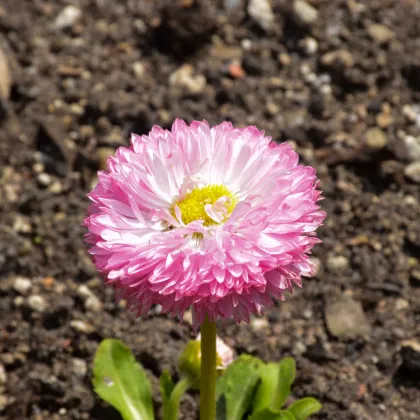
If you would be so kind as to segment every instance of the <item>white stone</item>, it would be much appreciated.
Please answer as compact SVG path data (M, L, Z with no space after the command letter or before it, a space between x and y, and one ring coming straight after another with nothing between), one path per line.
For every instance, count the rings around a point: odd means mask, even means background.
M420 139L410 135L406 135L403 139L405 147L406 156L408 160L412 162L420 160Z
M7 375L4 367L1 363L0 366L0 385L5 385L7 382Z
M79 320L71 320L70 323L71 328L79 332L87 334L92 333L94 330L93 326L83 321Z
M86 310L88 311L95 312L99 312L102 308L102 304L100 300L94 295L93 295L86 299L86 300L84 304Z
M200 93L205 89L206 85L206 79L204 75L194 75L194 71L193 67L189 64L183 65L170 75L169 80L169 84L174 87L182 88L186 90L192 94L196 94Z
M296 16L300 22L309 25L313 24L317 19L318 17L318 11L314 7L302 0L296 0L293 5L293 10Z
M37 177L38 182L43 186L47 186L51 184L52 180L52 178L49 174L45 173L40 173Z
M318 43L316 39L311 37L304 38L301 44L304 51L307 55L311 56L316 54L318 50Z
M92 296L93 293L92 292L88 287L89 286L84 285L80 285L77 290L77 292L78 296L84 299L86 299L91 296Z
M54 194L58 194L57 195L62 193L64 189L62 183L56 180L57 181L53 181L52 183L48 188L49 191Z
M0 98L7 100L9 99L10 95L12 81L11 74L5 52L0 48Z
M102 304L98 297L85 285L80 285L77 291L77 294L84 300L84 304L85 308L87 311L98 312L102 309Z
M82 379L86 376L87 372L87 364L83 359L75 358L71 360L72 366L72 370L75 375Z
M44 312L47 308L47 304L42 296L36 295L32 295L30 296L29 296L27 301L30 308L33 310L37 312Z
M54 25L56 29L65 29L71 27L75 22L81 18L82 14L81 10L74 6L70 5L68 5L60 12L55 21Z
M264 30L268 32L273 29L274 21L274 14L272 10L270 2L267 0L250 0L248 4L248 13L251 18Z
M406 167L404 171L405 176L415 183L420 183L420 161L419 161L411 163L407 166Z
M371 24L367 29L370 36L374 41L380 44L382 44L386 43L395 38L395 33L386 26L382 24Z
M269 329L269 325L270 327L268 320L264 317L257 317L252 319L251 320L251 326L254 330L255 331L260 331Z
M398 311L402 311L408 309L410 305L408 301L405 299L401 298L397 298L395 302L395 309Z
M31 288L32 287L32 283L30 279L23 277L16 277L13 283L13 289L17 292L23 295L27 294Z
M387 145L388 141L387 137L383 131L379 128L375 127L370 129L366 132L366 145L371 149L381 149L385 147Z
M339 255L338 256L334 255L329 255L327 259L327 267L332 271L338 271L346 269L349 265L349 261L348 260L345 256Z
M146 72L146 68L144 64L142 62L138 61L132 64L134 65L132 66L134 74L135 75L137 79L142 79L144 75Z

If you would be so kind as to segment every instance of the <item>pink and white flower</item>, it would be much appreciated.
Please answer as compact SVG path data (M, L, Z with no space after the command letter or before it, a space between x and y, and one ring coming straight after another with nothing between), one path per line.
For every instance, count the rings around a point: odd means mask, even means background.
M108 171L99 172L99 182L89 196L92 201L85 223L89 231L86 237L95 264L106 279L139 315L147 314L152 305L160 304L164 313L181 316L192 305L195 325L200 325L206 315L213 321L218 318L231 317L238 321L249 321L251 313L260 314L264 308L272 306L273 299L282 299L285 291L292 291L293 283L301 287L301 276L310 276L315 270L307 254L318 241L314 233L326 216L319 208L320 193L314 168L298 165L298 156L288 143L276 144L255 127L235 128L227 122L211 127L205 122L193 121L189 127L183 120L176 120L170 132L155 125L147 136L132 135L131 148L119 147L115 156L108 160Z

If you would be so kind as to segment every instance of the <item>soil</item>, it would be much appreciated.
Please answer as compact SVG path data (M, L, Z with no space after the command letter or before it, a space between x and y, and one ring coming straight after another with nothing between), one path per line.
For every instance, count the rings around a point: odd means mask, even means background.
M307 0L307 4L285 0L218 1L180 0L157 1L135 0L2 0L0 7L0 46L8 64L0 68L0 181L0 419L119 419L118 414L94 395L90 381L93 355L102 338L113 337L124 340L147 370L155 388L156 404L159 409L158 376L165 367L176 374L176 358L192 333L188 315L184 325L155 313L139 320L114 301L114 291L104 287L87 255L81 224L88 202L86 194L95 183L96 172L116 147L128 144L130 132L146 133L155 123L168 128L175 117L208 120L212 125L228 119L237 125L256 124L276 141L291 141L305 163L317 168L325 198L323 205L329 216L319 234L324 243L313 250L319 272L294 294L248 326L222 321L218 333L239 353L248 352L271 362L287 355L296 357L298 374L292 398L313 394L325 405L315 419L360 420L420 419L420 172L420 3L416 0ZM182 419L196 419L198 395L190 392L182 403ZM333 325L338 318L347 323L344 331ZM61 15L67 5L77 7Z

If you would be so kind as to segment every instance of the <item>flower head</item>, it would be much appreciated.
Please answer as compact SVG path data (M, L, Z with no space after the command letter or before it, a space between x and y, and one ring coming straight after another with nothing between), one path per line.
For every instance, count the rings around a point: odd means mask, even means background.
M108 171L99 172L99 182L89 196L92 201L85 223L88 229L87 240L92 245L90 252L97 267L106 277L107 282L115 286L118 292L139 315L146 314L153 304L160 304L164 313L181 315L192 305L195 326L200 325L206 315L212 320L225 317L248 322L252 313L260 314L263 309L273 304L272 298L282 299L285 291L292 291L293 283L301 287L301 276L312 275L314 267L308 256L310 249L319 241L314 234L326 215L316 203L320 198L315 171L312 167L298 165L298 156L288 143L276 144L255 127L237 128L226 122L211 128L206 122L193 121L189 127L183 120L176 120L170 132L155 125L147 136L132 135L130 148L119 147L115 156L108 160Z

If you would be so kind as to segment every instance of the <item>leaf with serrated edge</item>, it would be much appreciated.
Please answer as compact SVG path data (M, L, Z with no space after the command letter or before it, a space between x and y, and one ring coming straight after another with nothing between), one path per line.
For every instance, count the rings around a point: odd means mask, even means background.
M251 403L254 392L259 381L259 370L263 363L262 361L254 357L247 355L242 355L237 359L228 367L223 375L217 380L216 398L218 407L216 416L217 420L241 420L247 411Z
M101 398L110 404L119 411L124 420L153 420L154 418L150 383L143 369L136 361L129 348L118 340L112 339L105 339L101 343L96 353L94 362L93 375L93 383L95 391Z
M306 397L298 400L289 406L287 411L293 414L296 420L305 420L322 409L321 403L314 398L310 397Z
M296 420L292 414L290 412L286 411L277 411L270 409L266 409L259 411L252 414L247 420Z

